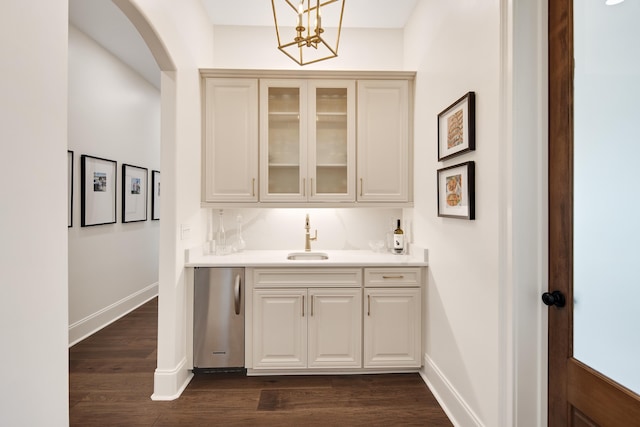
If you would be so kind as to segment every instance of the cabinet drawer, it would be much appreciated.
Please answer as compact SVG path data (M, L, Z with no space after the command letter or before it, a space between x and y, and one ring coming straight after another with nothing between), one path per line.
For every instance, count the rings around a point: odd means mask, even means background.
M415 268L366 268L364 272L365 287L393 287L397 286L402 287L419 287L422 283L422 270L419 266Z
M272 269L255 269L253 273L253 278L254 288L262 288L266 287L273 288L298 287L362 287L362 270L358 268L346 268L342 269L324 268L274 268Z

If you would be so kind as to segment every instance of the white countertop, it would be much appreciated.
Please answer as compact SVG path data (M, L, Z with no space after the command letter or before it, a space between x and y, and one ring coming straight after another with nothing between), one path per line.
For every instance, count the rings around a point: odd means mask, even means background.
M380 253L367 250L313 250L314 253L326 253L329 258L325 260L287 260L287 254L305 252L300 250L251 250L220 256L202 254L202 251L194 249L188 251L185 267L192 267L329 267L365 267L388 266L409 266L414 267L427 266L426 251L421 249L413 250L421 255L397 255L389 253Z

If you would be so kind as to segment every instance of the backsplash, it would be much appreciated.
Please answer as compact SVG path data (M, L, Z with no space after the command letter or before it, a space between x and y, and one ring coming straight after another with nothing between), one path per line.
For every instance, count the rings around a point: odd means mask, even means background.
M242 215L242 234L247 250L267 250L272 249L303 250L305 239L305 215L309 215L312 236L317 229L319 239L311 243L312 250L342 250L369 249L369 240L383 240L387 231L395 227L395 221L402 217L402 208L344 208L340 209L326 208L275 208L273 209L224 209L223 214L227 245L233 245L237 240L237 216ZM206 209L213 214L213 233L214 239L218 224L219 209Z

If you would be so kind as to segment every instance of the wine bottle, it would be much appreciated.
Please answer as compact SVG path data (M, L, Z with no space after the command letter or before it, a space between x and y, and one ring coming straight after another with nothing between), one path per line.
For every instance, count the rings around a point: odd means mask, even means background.
M394 231L393 238L393 253L400 254L404 253L404 233L401 227L400 220L399 218L397 221L397 227Z

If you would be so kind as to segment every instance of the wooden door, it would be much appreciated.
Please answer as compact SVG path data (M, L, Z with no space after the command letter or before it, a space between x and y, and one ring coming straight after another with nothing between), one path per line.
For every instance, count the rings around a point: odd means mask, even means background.
M550 426L640 426L640 396L597 371L592 367L574 357L574 256L576 251L584 249L575 246L574 224L575 208L574 142L574 113L576 106L574 102L574 13L572 0L549 1L549 293L557 291L565 297L566 305L549 307L549 376L548 413ZM602 283L602 292L607 292L606 283ZM553 298L547 295L547 303L553 303ZM638 340L637 334L625 339ZM637 50L626 54L638 56ZM605 2L601 1L598 7L604 7ZM601 227L606 227L606 217ZM599 336L593 336L592 340L598 340Z

